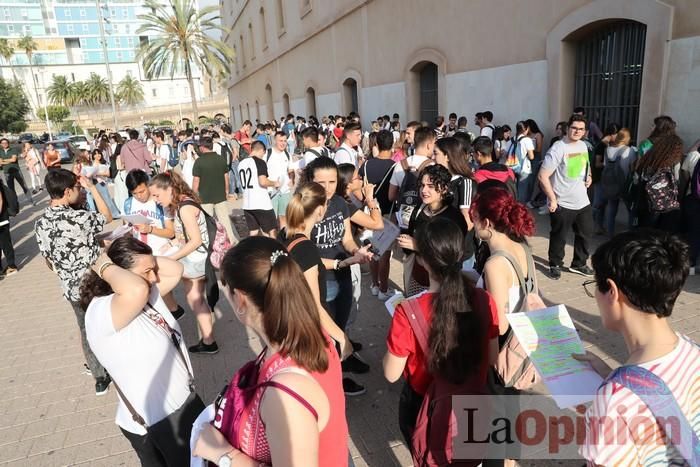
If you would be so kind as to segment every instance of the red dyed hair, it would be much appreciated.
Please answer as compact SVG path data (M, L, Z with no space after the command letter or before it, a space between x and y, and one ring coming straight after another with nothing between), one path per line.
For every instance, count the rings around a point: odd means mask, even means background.
M506 190L499 188L491 188L477 195L470 208L470 214L472 218L477 218L483 220L488 219L492 224L495 230L506 235L514 241L521 242L525 240L525 237L532 236L535 231L535 223L533 217L525 206L520 203Z

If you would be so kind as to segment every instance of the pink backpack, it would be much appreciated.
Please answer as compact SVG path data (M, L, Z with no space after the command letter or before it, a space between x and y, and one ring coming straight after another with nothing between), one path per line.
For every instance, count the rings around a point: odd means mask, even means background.
M205 216L209 241L208 251L210 264L216 269L220 269L221 264L226 253L232 246L224 227L220 222L211 216L197 203L192 200L188 199L181 202L180 207L187 205L196 206ZM180 218L180 213L178 208L178 215ZM185 231L185 236L187 241L187 236Z
M474 377L470 378L462 384L455 385L435 375L425 394L416 422L411 442L411 449L414 465L423 467L430 466L445 466L472 467L480 465L485 454L485 445L479 446L484 448L482 459L453 459L453 440L458 434L457 420L452 407L452 397L460 395L486 395L485 381L480 383ZM424 355L428 356L429 348L429 326L416 300L410 299L400 303L405 311L417 341ZM486 296L487 292L479 291L484 293L475 295L477 301L482 297Z

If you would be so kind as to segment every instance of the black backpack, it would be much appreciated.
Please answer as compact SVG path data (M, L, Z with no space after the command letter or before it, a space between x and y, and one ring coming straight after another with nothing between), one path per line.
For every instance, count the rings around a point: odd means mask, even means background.
M627 178L621 166L622 152L625 149L632 151L630 148L622 148L616 152L614 160L609 158L605 154L605 164L601 174L601 178L600 181L603 193L606 199L619 199L625 186Z
M406 159L402 159L399 163L402 167L404 171L404 177L401 185L399 189L399 195L394 207L397 213L399 227L403 230L407 229L414 210L421 204L419 188L419 174L424 166L431 162L429 158L417 169L410 167Z

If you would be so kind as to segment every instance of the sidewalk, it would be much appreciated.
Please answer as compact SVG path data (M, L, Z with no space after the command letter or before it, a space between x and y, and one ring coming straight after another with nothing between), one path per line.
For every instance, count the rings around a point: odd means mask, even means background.
M112 386L107 396L95 397L93 378L82 374L83 359L73 312L61 295L59 283L38 252L33 233L34 221L47 205L47 196L43 194L36 209L24 205L21 214L12 220L12 233L21 272L0 282L0 314L3 324L0 330L0 343L6 352L0 366L0 465L27 466L54 466L77 465L104 466L139 466L138 459L114 423L116 392ZM367 394L347 400L348 421L351 435L351 452L357 466L407 466L412 464L398 429L397 406L401 384L388 385L382 376L381 360L385 352L385 340L390 318L381 302L370 295L366 275L360 312L351 336L364 344L363 357L372 367L370 374L355 376L356 380L367 386ZM615 362L620 362L626 354L621 338L601 328L600 318L594 300L584 294L581 277L566 273L559 282L550 281L543 273L547 247L548 219L537 215L538 235L532 242L538 268L541 291L545 299L566 304L583 340L591 350ZM253 358L261 348L259 340L240 325L225 300L221 300L217 308L216 336L222 351L216 356L192 356L199 394L207 402L211 401L243 363ZM700 341L700 277L689 277L685 290L679 298L671 320L678 331ZM181 321L186 341L194 343L197 337L194 318L188 313ZM582 460L564 462L528 461L522 465L582 465ZM394 261L391 276L396 284L401 284L401 266ZM179 289L175 295L180 303L186 304ZM571 248L567 246L567 259L571 258Z

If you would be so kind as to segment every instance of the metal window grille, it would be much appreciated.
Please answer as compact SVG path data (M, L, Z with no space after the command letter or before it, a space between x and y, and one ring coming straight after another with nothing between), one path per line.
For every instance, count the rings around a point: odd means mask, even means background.
M578 43L577 50L575 84L575 105L584 107L588 118L596 122L603 131L609 123L616 123L631 130L633 138L638 137L637 131L644 59L646 26L637 22L623 21L600 28Z
M438 114L438 69L436 64L427 62L419 72L420 92L420 110L421 120L427 122L432 125L435 121Z

